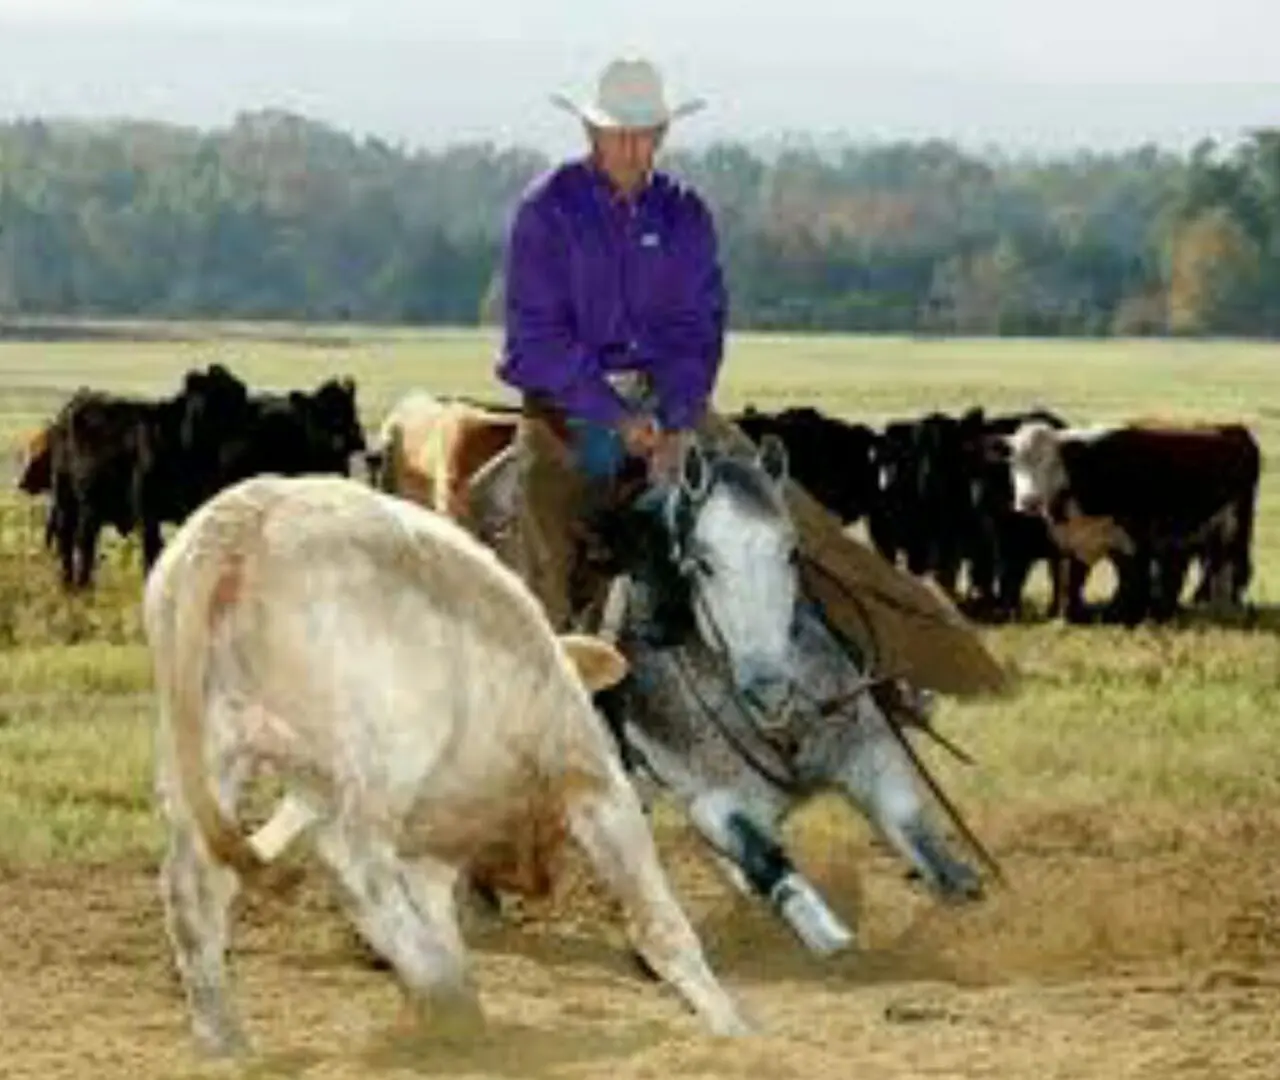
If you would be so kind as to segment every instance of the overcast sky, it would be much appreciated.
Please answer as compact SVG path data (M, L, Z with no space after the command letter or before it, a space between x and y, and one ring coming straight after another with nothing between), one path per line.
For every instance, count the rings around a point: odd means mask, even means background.
M1280 123L1280 0L1074 0L1045 6L1023 0L783 0L744 11L744 0L644 0L626 4L561 0L0 0L0 115L126 115L221 126L242 109L284 107L364 133L426 145L478 136L558 152L578 142L572 120L546 102L549 92L588 90L601 64L616 52L644 52L664 67L672 96L705 95L711 107L687 121L678 139L692 144L723 135L754 138L784 129L875 138L942 136L980 145L1057 150L1082 145L1111 147L1150 139L1183 146L1206 134L1229 139L1250 126Z

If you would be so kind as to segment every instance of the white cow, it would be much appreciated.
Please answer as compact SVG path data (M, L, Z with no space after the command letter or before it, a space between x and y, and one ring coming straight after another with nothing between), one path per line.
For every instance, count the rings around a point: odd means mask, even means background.
M220 492L189 517L165 549L146 582L143 618L159 695L157 787L170 832L161 878L166 924L198 1039L213 1053L235 1053L249 1046L223 988L228 908L242 877L252 877L304 832L339 881L355 926L397 971L416 1006L475 1021L480 1015L457 924L454 884L532 817L560 818L623 905L637 952L720 1034L750 1029L714 975L657 859L652 834L586 690L613 684L627 671L625 661L602 640L554 635L537 601L518 578L461 527L440 515L345 478L257 476ZM248 777L266 769L282 778L287 793L275 816L251 838L236 822L237 796Z

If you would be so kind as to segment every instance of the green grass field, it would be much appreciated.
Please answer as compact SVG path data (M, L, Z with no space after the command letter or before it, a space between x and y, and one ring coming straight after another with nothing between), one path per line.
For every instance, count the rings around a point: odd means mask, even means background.
M1022 689L1007 701L942 702L937 725L979 758L976 770L956 764L926 744L923 751L999 857L1012 863L1041 904L1026 910L1110 911L1061 946L1061 971L1078 941L1082 955L1098 955L1097 934L1110 934L1109 955L1127 956L1125 934L1142 943L1147 916L1172 928L1151 953L1280 963L1280 916L1275 866L1280 826L1280 619L1280 474L1268 467L1280 448L1280 346L1218 342L942 340L832 337L736 336L730 343L718 406L807 404L873 423L934 409L1052 407L1076 423L1155 415L1232 418L1253 426L1265 453L1250 598L1263 612L1251 626L1178 625L1132 630L1037 623L983 629L997 654L1020 672ZM0 567L0 871L16 875L83 866L154 865L162 841L151 798L149 671L138 630L140 566L132 546L108 542L97 594L72 601L57 591L53 559L39 549L35 511L7 490ZM308 387L335 373L356 377L364 419L371 428L399 395L413 387L505 398L490 374L496 339L492 333L290 328L284 332L194 325L169 341L0 343L0 434L11 441L47 417L79 384L140 393L169 394L187 368L221 359L255 387ZM822 840L864 828L841 810L821 808L797 826ZM1024 956L1004 937L983 963ZM1251 920L1247 945L1239 945L1237 916ZM1172 877L1160 878L1161 859L1178 862ZM150 909L151 937L160 941L158 915ZM1023 946L1033 930L1015 920Z
M971 745L984 764L980 775L957 775L971 798L1065 804L1158 799L1211 805L1280 798L1279 654L1272 622L1264 617L1262 629L1013 627L987 630L994 648L1024 675L1024 689L1012 702L945 704L941 722ZM100 594L71 602L56 590L52 560L38 549L31 501L12 494L0 639L9 645L0 672L0 858L93 857L154 846L148 793L147 668L138 633L139 568L135 546L106 543ZM901 339L743 336L731 340L718 402L721 408L803 402L874 423L935 408L959 410L978 402L993 410L1046 404L1075 422L1155 414L1241 418L1256 429L1267 458L1280 443L1280 349L1269 345L1153 342L916 341ZM300 332L286 344L244 329L234 337L196 326L197 341L0 344L0 429L7 438L43 421L78 384L149 394L170 393L188 367L221 358L255 387L311 386L333 373L356 377L363 419L372 429L399 394L415 386L496 398L508 396L490 375L496 337L481 332ZM1253 601L1272 606L1280 592L1280 480L1267 469L1259 497ZM1031 589L1041 599L1046 585L1038 572Z

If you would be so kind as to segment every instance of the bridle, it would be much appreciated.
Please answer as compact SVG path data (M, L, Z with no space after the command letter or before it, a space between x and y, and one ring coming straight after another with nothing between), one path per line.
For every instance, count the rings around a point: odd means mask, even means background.
M668 556L687 595L689 604L710 639L701 641L702 651L714 667L716 680L727 689L721 701L712 705L698 689L698 681L683 650L673 649L671 659L688 695L697 703L701 711L762 776L787 792L796 792L801 785L788 761L794 751L795 738L790 729L797 715L815 716L822 721L857 719L844 714L863 696L894 680L892 675L863 676L852 687L825 698L808 692L797 679L789 679L786 696L772 713L751 691L740 688L735 677L727 638L702 594L701 583L712 577L716 570L692 538L698 515L710 498L718 481L713 477L699 493L679 484L668 494L663 508L670 542ZM752 722L745 736L726 720L724 705L730 702ZM765 763L749 742L767 747L772 763ZM825 619L817 605L803 601L819 617Z

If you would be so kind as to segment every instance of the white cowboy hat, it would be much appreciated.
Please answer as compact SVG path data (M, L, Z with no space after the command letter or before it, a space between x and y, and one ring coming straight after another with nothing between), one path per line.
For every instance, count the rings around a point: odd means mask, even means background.
M552 95L551 101L593 126L603 128L656 128L697 111L706 105L702 98L683 102L673 108L667 105L661 74L652 63L643 59L617 59L607 65L599 77L594 99L580 102L559 94Z

